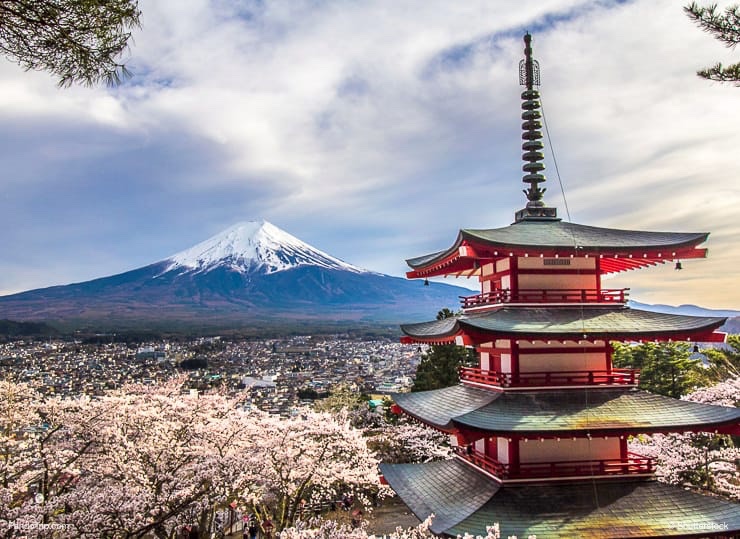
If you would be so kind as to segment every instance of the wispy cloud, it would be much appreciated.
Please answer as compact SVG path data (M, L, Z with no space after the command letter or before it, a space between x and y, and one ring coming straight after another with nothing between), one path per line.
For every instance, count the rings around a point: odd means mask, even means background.
M129 62L136 76L118 89L58 89L45 73L24 73L12 64L0 61L0 114L4 175L0 206L0 250L0 291L7 292L101 276L143 265L189 246L240 220L264 217L318 247L358 265L402 275L405 258L448 247L460 227L504 227L521 205L518 66L524 29L533 33L535 55L541 63L543 103L572 218L581 223L626 228L712 231L710 260L687 264L685 272L634 272L624 275L638 300L740 307L740 292L717 291L716 283L734 274L740 253L733 240L740 228L735 218L738 195L738 89L698 80L694 70L733 54L693 26L673 1L594 2L559 0L517 2L252 2L143 0L143 27L135 36ZM565 213L552 158L548 156L548 201Z

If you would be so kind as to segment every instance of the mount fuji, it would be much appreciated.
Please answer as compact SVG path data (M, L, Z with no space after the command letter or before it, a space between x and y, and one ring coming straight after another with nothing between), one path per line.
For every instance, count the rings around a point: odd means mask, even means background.
M266 221L252 221L239 223L200 243L158 262L120 274L84 282L29 291L0 297L0 319L55 322L65 327L124 328L232 328L307 323L330 326L346 322L393 323L433 317L443 307L454 309L459 305L459 296L472 294L469 289L437 283L424 286L420 283L371 271L352 265L315 248Z

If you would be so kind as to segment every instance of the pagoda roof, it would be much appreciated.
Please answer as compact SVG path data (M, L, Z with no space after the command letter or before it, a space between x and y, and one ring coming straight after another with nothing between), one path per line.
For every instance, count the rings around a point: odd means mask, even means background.
M705 537L719 535L730 536L740 531L740 505L651 480L591 481L551 484L502 485L458 459L421 464L380 465L381 472L389 484L419 519L423 520L434 513L431 529L434 533L455 536L465 533L486 536L486 526L499 522L502 536L557 538L587 537L600 539L634 537Z
M706 257L706 249L697 249L697 245L706 241L709 234L704 232L696 233L659 232L612 229L577 224L556 220L523 220L502 228L488 229L461 229L451 248L406 260L407 264L414 270L408 273L409 278L460 273L476 267L475 259L495 259L513 255L520 256L590 256L603 258L600 269L607 273L658 264L667 260Z
M710 337L711 332L726 322L726 317L701 317L660 313L622 307L585 306L573 307L519 307L506 306L479 314L464 314L435 321L401 325L402 332L414 341L434 343L454 342L456 336L468 335L475 341L486 342L498 337L561 339L657 340L684 339L714 341L717 337Z
M403 411L427 424L449 432L459 429L480 432L486 435L550 436L582 434L586 433L599 436L626 433L674 432L691 430L702 431L736 429L740 418L740 409L685 401L658 395L634 388L615 388L521 391L494 391L459 385L441 389L412 393L393 394L394 401Z

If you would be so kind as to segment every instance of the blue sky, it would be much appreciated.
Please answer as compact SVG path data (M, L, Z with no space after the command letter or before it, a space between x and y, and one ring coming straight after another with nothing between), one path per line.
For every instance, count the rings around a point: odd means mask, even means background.
M356 265L394 275L405 274L404 259L449 247L459 228L506 227L522 204L518 69L524 30L534 33L534 53L542 69L542 99L573 222L637 230L710 231L710 259L684 262L681 273L668 266L620 275L613 286L632 286L632 298L646 302L740 309L738 220L740 196L740 88L700 80L694 72L717 61L737 61L737 55L695 27L674 0L637 0L629 2L536 1L264 2L141 0L142 24L125 59L135 76L118 88L58 88L49 74L25 71L0 59L0 156L4 165L0 203L0 294L85 280L121 272L164 259L240 221L264 218L316 247ZM547 140L547 202L567 218Z

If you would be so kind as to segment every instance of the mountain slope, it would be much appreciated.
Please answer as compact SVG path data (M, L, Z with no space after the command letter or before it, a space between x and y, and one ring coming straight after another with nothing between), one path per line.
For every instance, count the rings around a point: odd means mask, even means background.
M34 290L0 298L0 318L58 321L68 325L100 324L113 328L116 324L137 325L190 324L224 326L244 325L259 321L343 321L358 320L394 323L432 318L443 307L458 309L458 296L472 294L468 289L435 283L425 286L420 282L375 273L344 262L305 243L267 222L240 223L209 239L159 262L124 273L80 283Z
M630 300L629 306L636 309L645 310L668 314L679 314L691 316L720 317L728 317L727 321L719 330L734 334L740 333L740 311L736 310L728 310L708 309L694 305L687 304L678 306L674 306L659 304L645 304Z

